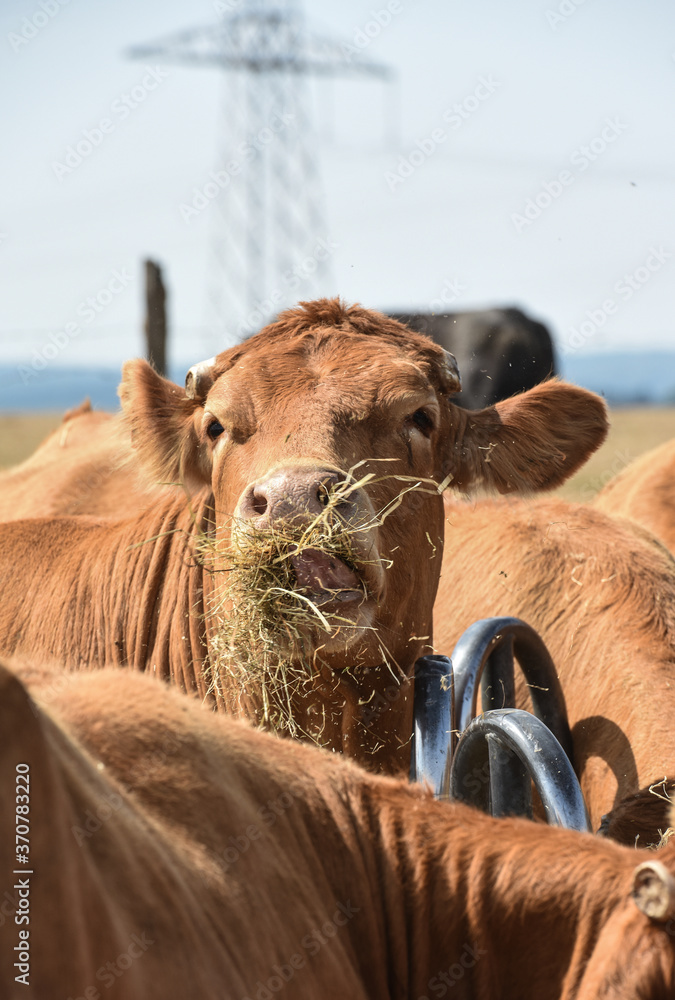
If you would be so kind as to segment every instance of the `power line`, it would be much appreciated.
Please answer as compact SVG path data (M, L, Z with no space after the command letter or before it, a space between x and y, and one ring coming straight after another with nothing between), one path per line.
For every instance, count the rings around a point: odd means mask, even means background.
M309 31L299 5L291 0L245 0L235 11L226 11L218 24L183 31L154 43L136 46L129 51L132 58L217 68L224 72L217 169L204 179L180 209L187 221L208 208L214 229L210 266L208 326L213 332L213 344L222 350L224 337L234 343L266 323L278 310L295 301L294 291L302 280L303 294L310 298L320 293L330 271L329 245L308 89L308 77L364 76L387 81L394 75L387 66L365 58L350 45Z

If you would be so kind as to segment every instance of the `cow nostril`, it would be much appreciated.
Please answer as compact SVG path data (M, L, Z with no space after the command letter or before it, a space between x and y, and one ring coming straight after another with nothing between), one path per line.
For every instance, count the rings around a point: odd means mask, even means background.
M318 487L316 496L320 507L327 508L330 502L331 484L330 482L321 482Z
M344 511L351 506L345 490L346 484L344 479L335 476L331 476L319 483L315 495L320 508L325 509L330 507L335 510Z
M262 516L267 512L268 506L268 501L264 494L253 491L251 506L256 516Z
M347 518L354 507L354 500L344 475L328 470L308 474L304 469L292 469L282 470L264 480L250 484L241 498L238 509L242 518L255 519L259 525L286 520L290 522L310 518Z

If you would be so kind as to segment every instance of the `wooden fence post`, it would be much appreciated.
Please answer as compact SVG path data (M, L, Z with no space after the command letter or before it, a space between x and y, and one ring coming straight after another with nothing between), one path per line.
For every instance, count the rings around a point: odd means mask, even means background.
M145 260L145 269L146 314L144 327L146 342L146 355L148 360L161 375L166 375L166 344L167 336L166 313L166 293L159 265L150 260Z

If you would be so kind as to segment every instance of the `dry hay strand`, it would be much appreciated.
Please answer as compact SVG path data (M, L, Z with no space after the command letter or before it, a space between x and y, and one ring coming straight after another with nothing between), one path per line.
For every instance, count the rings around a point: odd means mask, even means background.
M660 781L649 786L649 793L666 802L671 806L669 813L669 819L672 824L675 819L675 808L673 799L669 793L667 787L669 783L666 776ZM665 831L659 830L660 838L658 843L653 846L653 850L657 850L665 846L672 838L675 834L675 826L670 825Z
M333 598L336 592L326 591L326 599L319 601L298 589L293 560L312 549L339 561L355 572L364 600L369 596L362 572L367 563L355 539L382 524L413 489L438 494L446 484L403 476L376 476L371 472L355 480L356 465L350 472L347 482L326 485L323 510L307 523L280 521L264 528L233 518L228 546L219 546L213 537L202 537L200 552L220 578L208 614L214 624L210 646L210 689L230 705L234 701L242 713L249 715L252 702L261 727L308 739L321 745L326 716L317 721L316 731L306 732L294 716L293 704L313 687L316 678L326 664L321 652L327 640L354 629L363 632L364 626L336 609L334 600L325 614L321 606ZM373 517L347 524L338 509L356 491L391 478L401 481L402 487ZM384 661L394 676L401 671L385 657Z
M654 845L652 849L658 850L666 845L671 839L675 833L675 828L669 827L663 832L659 830L660 838L658 843Z

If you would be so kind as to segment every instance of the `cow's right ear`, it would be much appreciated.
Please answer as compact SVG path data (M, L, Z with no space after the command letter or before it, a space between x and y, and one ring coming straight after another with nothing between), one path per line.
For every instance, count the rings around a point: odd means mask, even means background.
M446 473L451 476L451 485L467 490L480 486L503 493L525 493L556 488L572 475L603 442L608 430L607 408L601 397L582 388L556 380L548 380L529 390L483 410L466 412L454 407L452 440Z
M142 465L154 482L182 484L191 490L210 483L211 468L209 455L198 434L203 409L198 398L190 398L182 388L160 375L144 360L136 359L125 363L122 370L122 381L118 390L126 423L130 430L132 445Z

